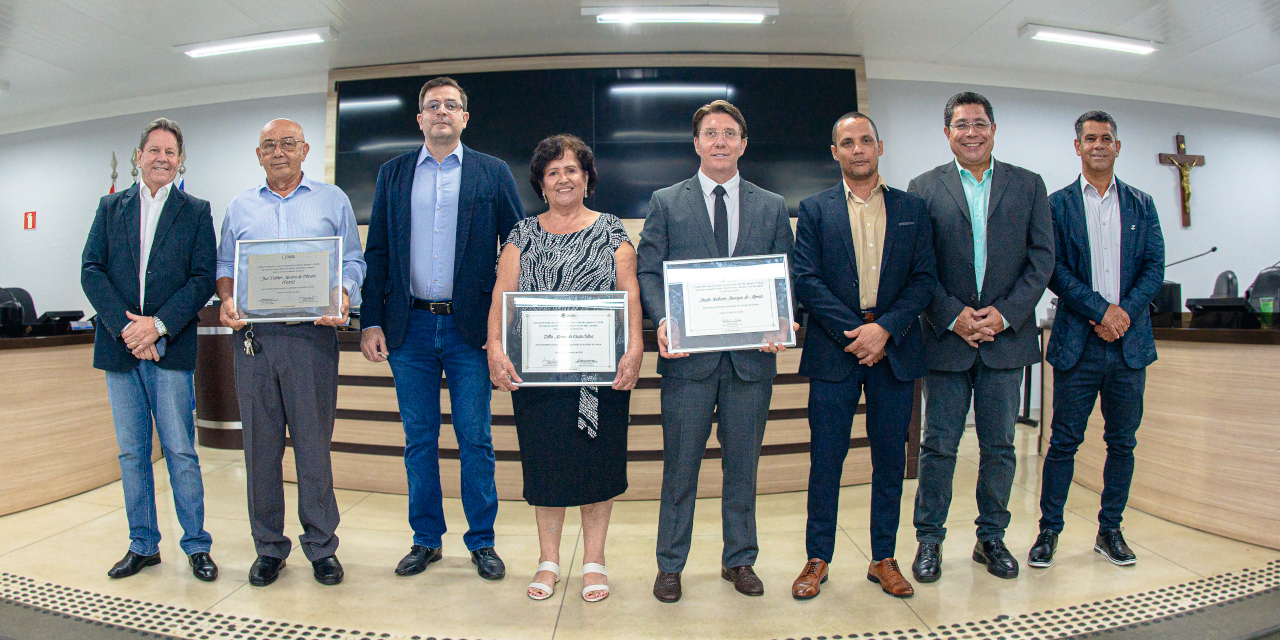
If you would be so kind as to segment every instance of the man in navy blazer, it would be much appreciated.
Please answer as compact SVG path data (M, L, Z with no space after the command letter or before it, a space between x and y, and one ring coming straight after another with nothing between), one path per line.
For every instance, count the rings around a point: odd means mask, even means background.
M180 543L198 580L216 580L218 570L210 556L211 536L204 529L203 485L194 438L193 405L197 315L214 293L216 243L209 203L188 195L173 184L185 157L181 128L171 120L159 117L145 128L136 154L143 182L101 199L82 256L82 288L96 312L94 367L105 371L116 432L131 542L128 553L107 574L121 579L160 562L158 530L151 453L153 420L164 453L178 519L184 531Z
M841 473L850 445L851 426L864 388L867 399L866 427L873 463L871 517L872 561L866 576L893 596L904 597L914 594L894 559L905 464L905 448L914 400L914 381L927 374L920 319L936 285L935 262L927 207L921 198L887 186L878 173L878 159L884 150L872 119L856 111L842 116L833 127L832 155L842 168L842 184L805 199L800 205L797 238L791 254L796 296L810 315L799 372L810 379L808 411L811 437L806 546L809 559L793 586L793 597L806 600L818 595L833 555Z
M425 146L383 164L378 175L365 253L367 271L362 290L362 354L372 362L389 361L395 379L399 409L406 436L405 460L409 497L409 521L414 533L411 550L395 569L398 576L416 575L441 558L442 537L445 532L438 454L441 373L447 375L452 422L458 443L461 466L461 494L469 528L463 538L482 578L501 579L506 569L494 549L494 524L498 505L494 478L495 460L490 431L491 384L484 347L499 244L524 214L512 173L505 162L462 145L459 139L468 122L467 95L453 79L441 77L428 81L420 91L418 122L425 139Z
M1075 151L1081 157L1082 177L1050 196L1056 240L1056 265L1048 287L1060 298L1045 359L1052 365L1054 386L1052 434L1042 473L1040 534L1028 555L1030 567L1050 567L1064 523L1063 512L1074 470L1074 457L1100 393L1107 450L1095 550L1117 565L1133 565L1137 560L1121 534L1120 526L1132 477L1136 434L1142 417L1146 367L1157 359L1148 307L1161 288L1164 276L1164 242L1152 197L1114 177L1114 164L1121 148L1115 120L1103 111L1089 111L1076 120Z

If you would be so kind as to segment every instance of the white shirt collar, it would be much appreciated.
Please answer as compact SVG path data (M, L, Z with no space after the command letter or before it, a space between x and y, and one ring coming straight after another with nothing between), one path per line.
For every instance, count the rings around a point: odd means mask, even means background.
M699 169L697 176L699 180L702 191L705 197L712 197L712 192L718 183L706 175ZM726 191L726 196L731 198L736 196L740 181L740 174L737 171L733 176L723 184Z
M148 201L162 201L166 200L175 181L171 181L157 190L154 198L151 194L151 191L144 181L138 182L140 195Z
M1096 188L1081 174L1079 179L1081 184L1082 192L1087 193L1091 191L1094 195L1102 197L1104 199L1111 197L1116 191L1116 178L1113 172L1111 180L1106 190L1106 195L1099 194Z
M430 153L425 144L420 149L420 151L415 166L420 165L429 157L433 157ZM456 147L446 158L450 155L456 156L460 165L463 158L464 151L463 146L460 141L459 141Z

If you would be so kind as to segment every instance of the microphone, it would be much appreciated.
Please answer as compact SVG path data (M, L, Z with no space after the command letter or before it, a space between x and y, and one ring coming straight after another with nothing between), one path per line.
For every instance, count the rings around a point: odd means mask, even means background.
M1180 260L1170 263L1165 265L1165 268L1186 262L1209 254L1217 251L1217 247L1215 246L1209 250L1199 254ZM1280 265L1280 262L1276 263Z

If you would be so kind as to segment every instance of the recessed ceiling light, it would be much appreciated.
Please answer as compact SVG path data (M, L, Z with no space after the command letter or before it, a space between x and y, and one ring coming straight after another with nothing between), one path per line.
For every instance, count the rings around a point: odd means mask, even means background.
M1162 49L1162 43L1100 33L1032 24L1026 24L1018 29L1018 36L1037 40L1069 44L1146 55Z
M324 42L330 34L330 27L320 27L267 33L178 46L173 48L193 58L198 58L219 55Z
M378 110L395 109L403 106L403 100L399 97L391 97L387 98L371 98L344 100L339 102L339 108L344 111L362 110Z
M609 88L610 95L618 96L639 95L683 96L694 95L708 95L712 96L725 95L731 95L734 91L732 87L722 84L634 84L632 85L614 85Z
M594 16L597 23L604 24L680 23L736 24L759 24L773 21L779 13L777 8L763 7L699 6L602 7L582 7L581 16Z

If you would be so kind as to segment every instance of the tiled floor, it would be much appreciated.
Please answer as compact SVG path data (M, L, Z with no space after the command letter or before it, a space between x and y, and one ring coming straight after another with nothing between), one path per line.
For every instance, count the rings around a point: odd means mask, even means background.
M191 577L177 542L180 537L162 460L156 468L164 563L127 580L111 581L104 573L127 550L127 527L119 483L34 509L0 518L0 571L94 592L210 612L396 635L447 638L778 638L894 631L925 633L941 625L1049 610L1178 584L1239 569L1259 567L1280 557L1280 552L1201 533L1133 510L1126 514L1125 532L1140 561L1129 569L1112 566L1092 551L1099 496L1079 486L1073 486L1067 524L1053 568L1023 571L1018 580L997 580L969 559L976 508L972 497L977 468L977 446L971 431L963 440L940 582L917 585L914 599L894 600L864 578L868 549L869 485L846 488L841 496L840 530L830 579L819 598L801 603L790 598L789 585L804 563L805 494L761 495L758 504L760 555L756 567L767 588L763 598L742 597L719 577L720 500L700 499L681 603L665 606L651 597L657 508L656 502L620 502L615 505L607 550L612 594L605 602L589 605L580 599L582 550L578 515L571 510L560 552L565 575L550 601L532 602L523 595L537 561L538 548L532 508L521 502L502 502L497 523L497 549L508 565L508 578L496 583L478 579L460 537L466 525L459 500L445 500L451 531L445 538L444 559L419 577L399 578L391 570L411 544L404 496L338 490L342 518L339 555L346 569L346 581L336 588L317 585L303 556L295 552L277 584L261 589L248 587L245 576L254 556L245 509L244 465L239 451L200 449L206 489L206 526L215 539L213 554L223 573L216 583L200 583ZM1013 517L1006 541L1021 562L1037 531L1039 470L1034 431L1023 427L1018 432L1019 468L1010 508ZM910 517L916 482L906 482L897 552L905 570L916 548ZM286 532L295 539L301 530L291 505ZM292 484L285 493L293 505Z

